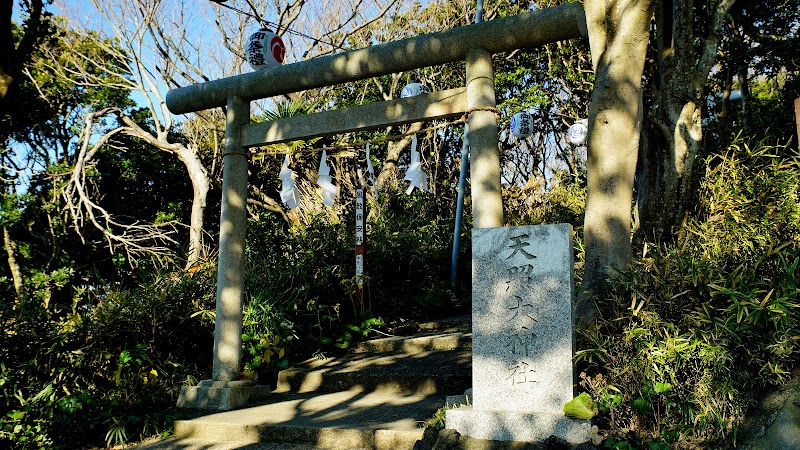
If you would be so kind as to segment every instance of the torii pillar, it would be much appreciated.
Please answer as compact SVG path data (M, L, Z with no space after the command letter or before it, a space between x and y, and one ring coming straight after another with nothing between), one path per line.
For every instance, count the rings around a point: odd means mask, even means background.
M492 58L490 53L483 49L473 48L468 51L466 57L466 82L467 104L470 111L468 118L470 153L470 185L472 201L473 227L478 228L486 228L499 227L504 225L501 186L499 140L497 117L492 110L496 105Z
M266 398L270 393L270 386L257 385L251 380L241 380L242 335L248 182L248 154L242 146L242 128L250 122L250 102L231 94L226 101L226 127L223 158L223 177L220 226L212 379L202 381L196 386L183 386L177 404L181 407L200 409L227 410L239 408L253 401Z

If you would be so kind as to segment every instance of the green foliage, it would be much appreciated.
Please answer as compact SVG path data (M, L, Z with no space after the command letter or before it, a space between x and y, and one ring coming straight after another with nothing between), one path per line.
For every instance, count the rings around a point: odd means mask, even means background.
M449 406L445 406L440 408L429 418L424 421L423 425L426 429L430 428L438 431L444 429L445 425L446 411L451 408Z
M550 186L543 192L534 189L526 188L510 187L504 191L504 202L507 206L507 220L514 225L523 225L549 223L569 223L575 228L582 227L586 195L586 186L582 179L572 179L566 172L557 173L550 182Z
M344 323L339 333L333 337L324 337L319 340L323 344L331 344L335 347L341 350L347 350L352 349L354 345L370 335L371 332L378 328L385 326L385 322L381 319L372 317L369 314L364 320L356 321L356 323Z
M109 86L123 85L128 74L121 61L110 58L104 46L109 46L119 51L114 42L102 40L96 32L78 33L67 28L63 18L49 16L45 19L47 38L39 41L25 67L29 74L19 78L18 83L10 93L9 97L0 103L0 122L4 138L11 138L18 142L30 144L37 151L70 152L68 140L81 129L83 108L92 107L98 110L107 107L129 107L133 105L127 90ZM12 27L15 34L20 32L19 28ZM76 57L77 53L87 58ZM91 64L88 58L93 58Z
M401 316L411 318L422 316L433 317L445 314L453 315L467 306L469 299L469 286L464 280L469 281L469 249L471 244L470 217L465 215L460 238L459 277L461 284L452 290L448 283L451 265L454 213L454 203L426 194L405 195L394 186L381 193L381 201L370 205L373 211L369 216L367 269L369 278L369 291L373 299L383 300L375 312L389 316Z
M632 442L638 441L635 438L630 440L624 439L616 439L613 437L609 437L603 441L600 448L604 449L623 450L635 450L639 449L656 450L669 450L670 446L659 438L649 442L649 444L636 445Z
M285 353L303 357L319 349L346 350L384 325L383 317L410 319L457 313L465 303L448 287L452 240L452 206L438 201L429 194L406 195L393 188L382 193L380 202L371 202L368 210L367 253L365 267L366 281L362 300L355 294L354 221L353 212L346 212L344 219L333 221L322 215L311 215L308 223L288 224L275 215L263 215L249 224L247 286L245 317L246 353L253 357L261 354L254 337L267 335L272 341L277 335L286 346ZM468 232L462 238L467 244L462 250L466 256L468 251ZM468 273L468 259L464 255L462 271ZM248 361L251 366L259 366L258 361ZM345 205L345 211L353 209Z
M152 281L129 290L96 287L92 290L73 290L75 306L67 310L46 310L38 299L33 298L26 304L17 304L2 313L4 338L0 343L0 405L0 445L23 449L36 448L79 448L88 444L114 445L167 432L176 416L169 412L187 375L196 376L210 369L211 328L190 317L191 313L212 304L214 268L209 267L192 275L167 273L154 276ZM59 278L50 274L48 280Z
M713 448L726 447L748 405L762 387L786 382L798 365L800 334L800 304L798 297L797 272L800 250L800 156L794 148L738 140L723 152L709 159L696 213L685 225L675 245L645 245L629 270L619 274L609 298L600 304L605 319L585 332L576 359L588 373L581 384L596 398L609 399L612 391L621 396L620 402L599 420L612 429L634 429L646 440L660 439L690 447Z
M564 414L568 417L575 419L588 420L595 416L598 412L598 407L587 393L583 392L564 405Z
M277 368L281 369L288 366L288 359L285 358L286 354L286 349L285 342L278 334L273 337L266 333L253 335L246 332L242 334L242 338L245 355L249 355L250 359L246 361L244 366L246 370L252 371L264 368Z
M25 198L28 196L21 196L14 194L3 193L0 197L0 226L10 226L20 221L22 217L22 211L24 210Z

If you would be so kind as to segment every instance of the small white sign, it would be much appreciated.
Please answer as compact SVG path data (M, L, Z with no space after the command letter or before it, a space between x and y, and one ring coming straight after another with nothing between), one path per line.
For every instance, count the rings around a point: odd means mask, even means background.
M364 244L364 193L363 189L356 189L355 208L356 224L355 243L358 246Z
M357 284L359 288L363 287L363 276L364 260L364 256L359 253L356 257L356 276Z

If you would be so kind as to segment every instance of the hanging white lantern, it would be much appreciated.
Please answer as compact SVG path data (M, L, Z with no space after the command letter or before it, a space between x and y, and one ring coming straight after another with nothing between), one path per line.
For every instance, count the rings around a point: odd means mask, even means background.
M417 82L414 82L407 85L402 89L401 94L401 98L413 97L422 94L427 94L432 92L429 87L421 83Z
M588 133L588 119L583 119L578 121L574 125L570 126L567 132L567 140L573 145L579 145L583 144L586 140Z
M280 37L269 29L261 28L250 36L246 49L248 62L254 70L261 70L279 66L283 63L285 56L285 45Z
M532 115L528 112L523 110L512 116L510 123L510 129L513 136L517 138L528 138L532 133L532 128L533 120Z

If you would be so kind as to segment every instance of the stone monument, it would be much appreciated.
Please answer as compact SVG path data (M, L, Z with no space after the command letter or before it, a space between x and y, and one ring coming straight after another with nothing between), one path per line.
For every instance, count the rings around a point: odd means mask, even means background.
M472 315L473 337L473 398L471 406L448 410L446 414L446 427L475 438L505 441L542 441L554 435L576 445L590 440L590 422L573 420L564 416L563 406L574 397L574 374L572 360L574 349L573 313L572 308L574 294L572 228L569 224L517 227L483 228L473 229L473 308Z

